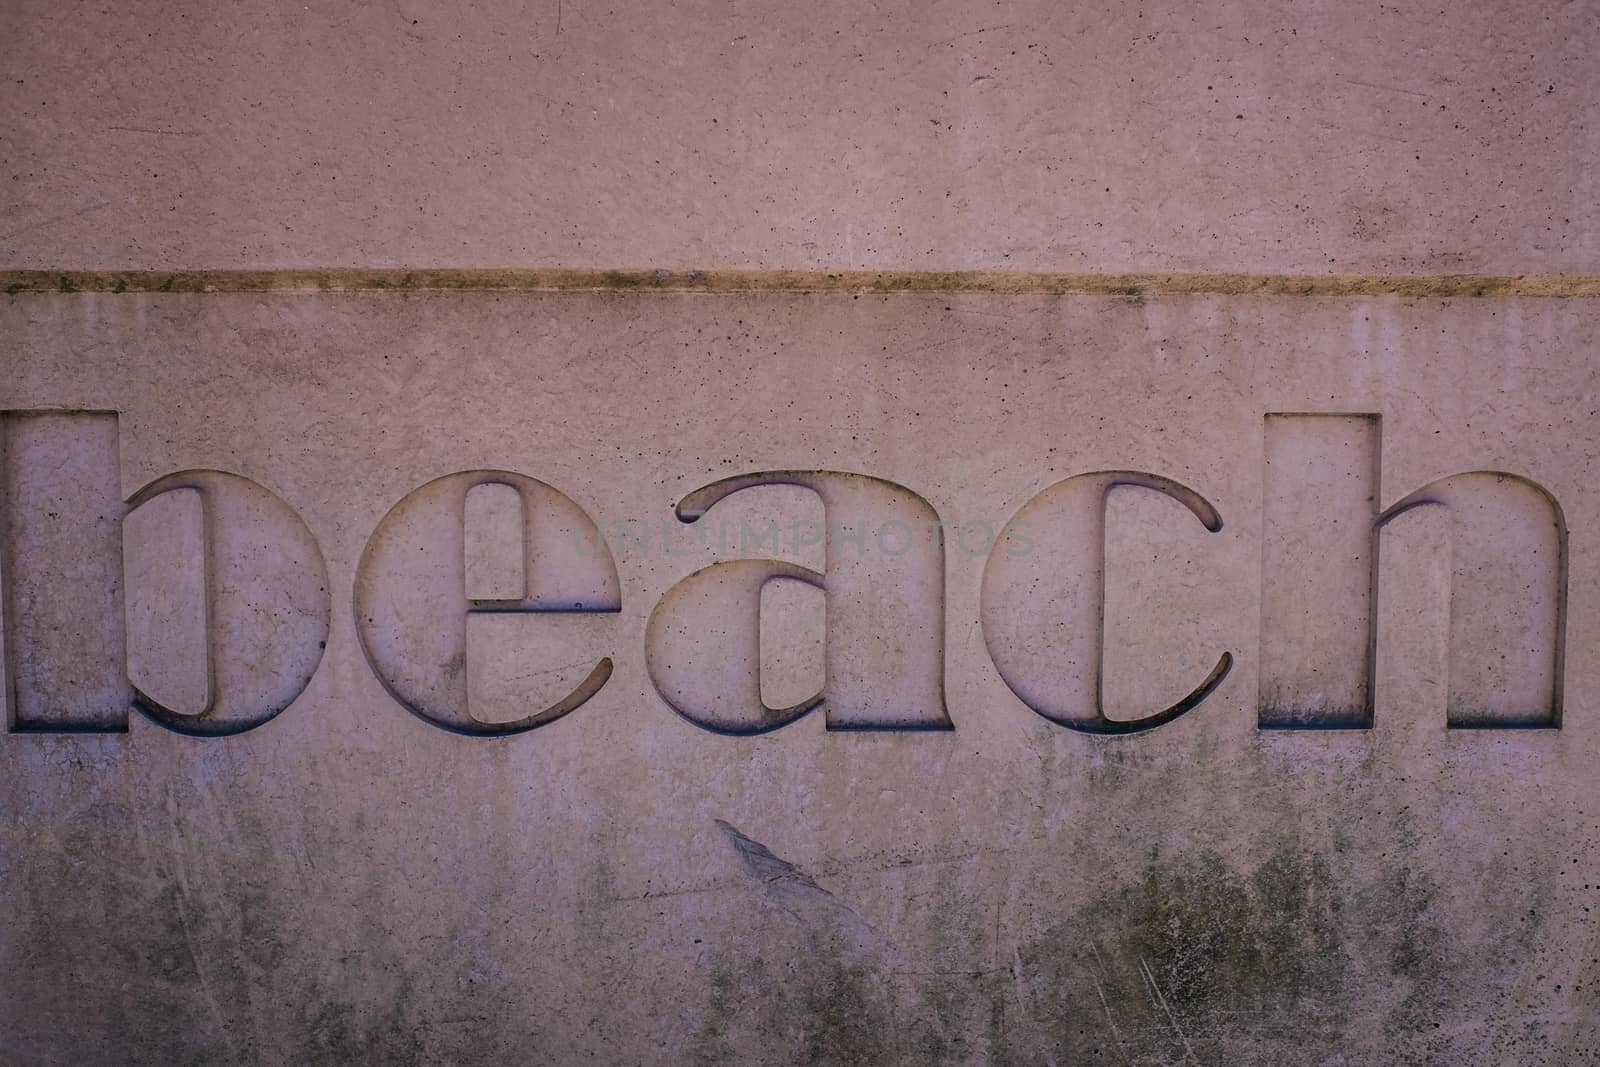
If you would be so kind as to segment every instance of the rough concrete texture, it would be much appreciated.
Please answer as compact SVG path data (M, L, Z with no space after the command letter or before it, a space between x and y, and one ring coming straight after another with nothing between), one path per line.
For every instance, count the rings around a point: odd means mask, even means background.
M660 1064L1570 1064L1600 1060L1600 494L1600 241L1594 3L1545 4L812 2L82 3L14 0L0 23L0 1064Z
M1595 489L1600 304L1591 300L941 294L189 293L0 297L8 719L0 744L2 1053L6 1063L1579 1063L1600 1055L1600 665L1600 498Z
M1509 273L1595 270L1600 254L1594 89L1600 25L1593 2L1426 5L1343 0L1282 4L1228 0L1079 4L958 0L587 3L582 0L489 0L477 3L117 3L17 0L7 4L0 62L0 265L12 267L460 266L997 268L1067 270Z

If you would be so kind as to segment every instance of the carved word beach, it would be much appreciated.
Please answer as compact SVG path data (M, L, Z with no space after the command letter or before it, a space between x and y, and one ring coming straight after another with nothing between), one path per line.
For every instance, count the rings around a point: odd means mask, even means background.
M827 522L793 532L795 542L824 544L822 571L771 558L729 558L684 576L656 603L645 632L644 661L658 694L684 718L718 733L751 734L783 726L819 706L835 730L951 730L944 692L946 530L958 551L985 553L979 619L989 654L1006 685L1033 710L1065 728L1106 735L1156 728L1201 704L1230 671L1235 653L1217 648L1214 665L1181 700L1134 717L1108 718L1101 705L1105 612L1105 499L1114 486L1133 487L1178 501L1207 532L1221 532L1225 520L1202 492L1157 473L1117 470L1078 473L1040 491L1003 524L946 523L915 490L861 473L774 469L705 484L678 502L675 520L700 531L718 502L758 485L799 485L820 498ZM327 641L334 602L319 545L292 505L249 478L212 469L169 473L124 499L119 489L118 415L99 411L0 412L0 530L9 729L15 732L123 732L132 708L186 735L227 735L255 728L284 711L309 684ZM1560 504L1540 486L1512 472L1454 473L1396 496L1381 487L1378 415L1289 413L1264 416L1258 724L1264 728L1358 729L1372 726L1378 531L1415 507L1442 507L1450 516L1452 567L1447 718L1449 727L1560 727L1566 607L1567 535ZM478 469L446 474L407 493L372 531L356 572L352 610L369 666L398 704L448 731L487 736L524 732L573 712L608 683L613 660L592 652L586 676L565 695L498 722L476 713L468 682L469 622L540 627L543 635L619 612L624 594L611 549L629 538L606 537L582 505L527 473ZM762 589L777 581L819 589L825 604L825 684L810 698L777 708L762 701L760 627Z

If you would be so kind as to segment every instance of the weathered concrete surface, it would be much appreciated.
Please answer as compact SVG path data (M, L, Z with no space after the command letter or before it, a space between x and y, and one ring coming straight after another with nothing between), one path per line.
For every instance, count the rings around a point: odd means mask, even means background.
M116 410L121 495L175 471L215 467L254 480L300 515L326 565L326 591L253 601L316 565L272 501L246 495L256 577L204 603L216 632L283 645L231 679L240 694L275 664L290 679L323 612L332 625L308 688L284 713L233 737L186 737L133 712L124 735L10 733L0 737L2 1058L17 1063L421 1062L1578 1063L1600 1051L1600 663L1600 496L1595 489L1600 302L1069 295L274 294L14 295L0 299L0 409ZM912 568L876 585L886 617L909 605L915 627L880 629L911 665L942 618L944 701L954 730L826 731L827 705L765 735L727 737L673 712L658 689L679 654L706 657L699 683L748 681L744 627L760 625L760 701L781 709L848 682L876 715L861 586L768 585L762 614L700 613L680 582L705 564L772 553L654 541L683 498L724 477L773 470L854 472L905 486L947 523L940 584ZM79 631L67 602L44 647L102 647L124 631L141 689L173 693L177 726L207 697L193 664L198 588L226 589L237 565L191 571L196 514L215 480L155 497L129 516L126 623ZM385 521L400 500L441 475L495 468L538 479L610 534L632 519L649 526L655 549L613 539L620 612L497 612L544 594L541 515L568 514L548 495L519 540L504 486L436 485ZM1217 513L1146 483L1109 489L1100 591L1092 519L1075 488L1041 499L1039 586L960 546L960 524L1007 521L1045 488L1090 471L1139 471L1180 482ZM1548 612L1565 606L1560 728L1446 729L1453 698L1520 678L1547 714ZM6 471L29 492L94 492L103 420L51 453L52 425L13 417ZM1483 469L1518 477L1449 483L1430 506L1385 521L1377 564L1375 675L1349 657L1316 658L1361 626L1363 538L1341 534L1443 477ZM382 651L437 639L466 614L462 690L379 682ZM1116 722L1166 708L1203 681L1225 651L1233 665L1198 706L1133 737L1084 733L1081 701L1044 718L1025 705L1086 692ZM515 720L582 684L602 656L614 671L587 703L515 737L472 736L435 725L469 700L486 723ZM792 484L751 488L711 506L704 522L827 519L811 493ZM1360 711L1367 692L1372 730L1259 730L1259 708L1310 718ZM1531 482L1558 500L1567 534L1566 597L1551 592L1553 525ZM1303 672L1333 663L1347 689L1336 705L1316 705ZM830 574L840 560L784 539L775 557ZM1068 665L1101 596L1103 684L1091 648ZM585 583L605 608L607 572L569 562L559 577ZM49 563L51 505L20 531ZM446 546L404 581L406 538ZM8 617L9 670L35 667ZM1269 412L1378 417L1269 424ZM652 613L692 631L651 645ZM1043 596L1033 628L1008 614ZM437 609L435 633L406 612ZM835 649L835 616L857 643Z
M0 265L18 267L436 266L840 267L1515 273L1595 270L1600 259L1594 59L1600 28L1593 3L1432 5L1359 2L972 3L952 0L595 4L572 0L434 5L423 3L78 3L20 0L7 5L0 65Z

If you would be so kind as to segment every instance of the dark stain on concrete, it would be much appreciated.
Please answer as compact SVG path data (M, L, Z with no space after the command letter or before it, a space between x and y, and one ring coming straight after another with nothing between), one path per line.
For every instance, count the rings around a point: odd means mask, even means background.
M1390 1063L1460 1063L1463 1051L1492 1052L1503 1062L1537 1062L1550 1046L1513 1014L1492 1021L1482 1014L1526 974L1548 910L1549 873L1517 879L1514 867L1486 869L1484 886L1441 885L1420 861L1426 836L1404 814L1386 813L1382 856L1340 839L1311 846L1291 835L1251 842L1246 859L1201 846L1155 852L1087 897L1062 896L1035 915L1013 914L955 867L888 910L852 901L845 868L823 863L824 881L728 823L717 828L747 879L695 921L709 943L684 964L701 977L652 1025L662 1033L662 1059L696 1063L909 1064L969 1063L1262 1064L1327 1061L1377 1034L1393 1040L1378 1059ZM172 834L119 854L143 861L97 868L101 892L60 892L80 877L84 858L115 853L135 810L95 808L13 870L23 898L53 901L51 922L26 925L6 948L8 965L65 990L77 974L115 974L127 983L45 1000L13 1047L24 1053L47 1044L59 1062L548 1063L578 1052L576 1030L603 1051L632 966L615 909L597 904L572 915L571 965L585 992L553 1015L563 1037L553 1040L527 1012L527 990L497 986L492 962L476 955L473 912L500 913L496 897L430 926L372 905L306 918L304 876L251 850L269 831L242 809L209 838L180 818L200 797L177 797ZM307 870L364 870L371 862L307 825ZM595 851L583 898L604 901L617 880ZM1444 926L1466 899L1483 918L1477 933ZM901 949L863 916L894 926L917 951ZM588 1021L572 1009L593 1004Z
M283 269L145 270L0 269L0 291L10 295L45 293L162 293L414 291L520 291L793 293L979 293L1001 295L1087 294L1132 297L1193 294L1329 297L1396 296L1418 298L1488 297L1589 298L1600 296L1600 274L1511 275L1443 274L1310 275L1203 272L1179 273L968 271L703 270L543 268L287 268Z
M872 955L894 954L894 946L857 911L817 884L815 880L798 866L779 857L764 845L742 833L730 824L720 819L714 822L738 855L746 869L758 882L768 903L778 908L796 923L814 933L831 947L857 958Z
M1270 1021L1302 1016L1308 1004L1321 1025L1336 1025L1344 1018L1348 960L1342 937L1337 893L1321 856L1281 849L1252 872L1239 871L1214 852L1202 851L1168 860L1153 855L1140 878L1092 900L1018 950L1018 976L1028 1009L1019 1029L1027 1043L1065 1062L1183 1062L1223 1050L1215 1039Z
M862 946L825 920L761 925L760 954L726 943L711 952L694 1048L699 1062L738 1062L759 1047L764 1063L845 1063L1268 1064L1323 1061L1348 1049L1352 1035L1406 1034L1405 1046L1384 1049L1390 1063L1444 1063L1460 1050L1462 1009L1488 994L1462 985L1484 966L1468 957L1489 952L1513 974L1526 962L1529 929L1507 929L1494 945L1469 944L1443 926L1443 890L1427 873L1392 855L1377 870L1343 865L1340 855L1287 838L1263 844L1246 863L1206 848L1149 854L1142 870L1086 900L1071 901L1018 942L996 940L993 908L964 897L956 878L924 904L930 924L915 960L882 942ZM753 874L824 894L812 877L740 833Z

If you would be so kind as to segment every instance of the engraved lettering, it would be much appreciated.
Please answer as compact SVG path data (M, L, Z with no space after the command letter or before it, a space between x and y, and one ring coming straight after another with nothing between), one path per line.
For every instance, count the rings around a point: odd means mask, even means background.
M646 634L646 665L659 692L681 715L710 729L732 733L757 733L782 726L822 703L829 729L950 729L943 684L943 545L938 533L925 540L912 536L898 555L872 551L868 532L897 522L909 536L917 524L937 522L937 515L922 497L899 485L863 475L820 471L771 471L733 477L703 487L681 500L676 512L683 522L700 521L718 501L747 488L764 485L796 485L812 490L822 500L828 532L824 573L777 560L753 559L718 562L685 578L666 593L651 615ZM825 601L825 684L814 696L777 709L761 700L760 605L763 586L783 577L822 589Z
M130 706L175 731L198 736L228 735L260 726L284 710L303 691L320 661L330 622L331 600L324 561L308 528L284 501L248 478L216 470L189 470L159 478L124 502L120 497L117 416L110 412L11 412L0 413L0 483L8 707L13 731L126 731Z
M1440 507L1450 516L1451 566L1447 727L1560 727L1567 588L1567 529L1555 497L1525 477L1504 472L1474 471L1439 478L1380 512L1379 424L1377 415L1268 414L1265 423L1262 661L1258 714L1261 728L1369 728L1374 722L1377 562L1382 528L1418 507Z
M204 705L194 709L194 690L165 691L172 670L142 678L135 672L135 707L176 732L207 736L234 734L260 726L286 709L302 693L318 666L328 636L332 601L324 562L313 535L289 504L248 478L217 470L191 470L164 476L130 498L133 514L171 494L199 504L204 551L200 561L204 575L201 627L206 635ZM174 660L185 652L181 644L167 654Z
M614 667L609 656L594 663L590 649L610 636L609 617L621 610L620 584L612 557L592 520L574 501L545 483L508 471L479 470L446 475L412 491L391 509L370 537L357 570L355 597L357 631L372 669L398 702L431 723L466 735L493 736L522 732L556 720L582 705L606 683ZM486 486L515 493L520 505L520 536L505 535L495 543L496 552L516 552L514 585L525 592L517 599L474 600L467 589L467 505L471 494Z
M1109 719L1103 709L1106 496L1116 486L1134 486L1160 493L1186 506L1209 532L1221 530L1222 518L1204 497L1171 479L1135 471L1109 471L1078 475L1052 485L1025 503L1001 532L999 541L1007 550L992 552L985 567L980 598L980 617L987 647L1003 680L1022 701L1045 718L1078 731L1097 734L1124 734L1154 729L1200 704L1226 676L1232 664L1232 653L1223 652L1211 672L1189 694L1168 707L1135 719ZM1032 530L1039 541L1028 540L1026 551L1012 551L1013 528Z

